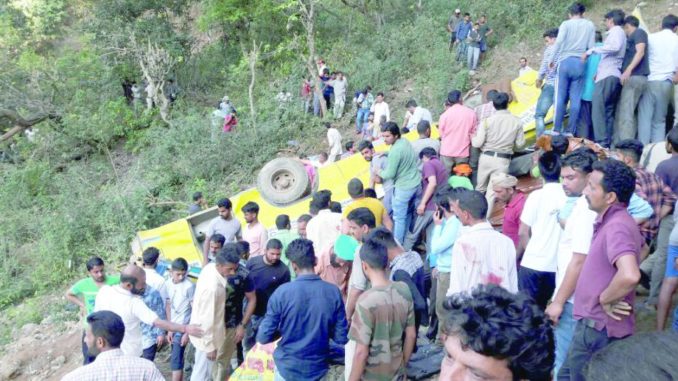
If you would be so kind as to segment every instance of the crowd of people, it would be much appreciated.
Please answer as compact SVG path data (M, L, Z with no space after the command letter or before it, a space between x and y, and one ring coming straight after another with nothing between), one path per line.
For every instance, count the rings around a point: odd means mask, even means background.
M106 275L103 259L95 257L87 262L88 277L76 283L67 293L67 298L81 307L85 318L82 347L85 366L66 376L64 380L91 380L104 373L118 380L163 380L152 362L159 348L169 344L172 380L183 380L185 349L190 342L196 351L190 380L225 380L257 345L275 342L274 380L325 380L335 348L342 348L345 380L404 380L408 361L426 340L444 349L439 379L560 380L626 379L637 372L628 348L654 340L655 361L644 363L644 372L658 380L678 377L674 358L678 334L665 331L673 296L678 286L678 231L675 208L678 191L678 128L664 128L668 100L661 97L678 73L678 49L675 16L665 16L661 32L643 37L636 18L614 9L604 17L610 31L601 47L594 46L595 27L585 18L582 4L570 6L570 20L544 34L547 47L538 77L543 94L537 107L537 135L545 134L545 103L556 103L555 127L537 153L531 175L542 180L540 188L524 194L517 178L508 173L513 154L526 143L521 120L508 112L509 94L490 90L487 102L473 109L464 105L460 90L450 91L438 123L439 139L431 138L431 113L411 99L402 129L393 120L380 92L374 99L369 86L357 96L356 132L361 140L342 146L340 133L328 123L329 162L359 153L369 165L369 183L353 178L346 184L351 200L342 204L327 189L312 193L308 212L294 221L286 214L276 216L274 230L259 222L260 206L251 201L241 207L243 226L228 198L220 200L204 239L202 268L195 284L187 278L189 264L182 258L174 259L166 276L160 275L158 248L145 248L141 266L129 265L119 275ZM600 58L593 93L593 127L600 145L571 147L566 136L579 132L578 106L585 97L584 74L597 54ZM652 168L644 166L643 151L648 142L664 139L668 158ZM656 310L656 333L636 334L635 315ZM456 11L448 26L460 49L473 49L463 36L470 19L454 24ZM645 97L652 97L652 123L642 134ZM202 193L195 193L190 214L206 207ZM563 100L570 102L569 127L563 128ZM639 121L621 121L640 102ZM632 107L609 99L615 91L621 99L636 99ZM374 151L375 139L391 147L386 154ZM645 303L635 303L639 288L649 289ZM499 230L488 221L497 211L502 216ZM402 134L409 129L417 131L419 138L410 142ZM661 134L645 142L643 133L661 128ZM628 358L614 367L610 374L610 358ZM671 330L678 332L678 309ZM630 66L623 66L631 48ZM321 61L320 73L329 74ZM377 199L377 184L384 195Z

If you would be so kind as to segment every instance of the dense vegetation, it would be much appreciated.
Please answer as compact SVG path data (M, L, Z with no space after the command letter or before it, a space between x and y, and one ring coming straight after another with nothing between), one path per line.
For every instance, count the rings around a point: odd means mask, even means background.
M137 230L157 226L183 215L191 192L204 191L210 202L238 191L242 185L254 183L252 174L292 140L301 141L303 153L314 153L306 147L318 147L325 134L319 120L303 114L298 96L302 77L308 76L314 55L323 57L331 68L348 73L350 97L357 88L369 84L388 93L403 92L399 99L413 97L437 114L442 110L441 100L452 87L468 88L467 71L452 62L448 51L445 24L455 6L476 15L486 12L496 33L491 43L509 45L528 40L538 47L544 27L556 25L564 16L568 0L395 1L375 0L3 0L0 4L0 141L0 309L43 291L61 287L80 273L85 259L95 254L115 263L129 256L128 242ZM120 86L125 78L151 81L161 88L163 82L174 78L182 90L176 103L169 109L148 111L128 105ZM211 130L209 116L218 100L227 93L239 110L240 124L236 133L226 135ZM293 103L283 108L273 99L282 88L296 96ZM31 141L22 133L7 136L31 123L36 133ZM391 104L400 121L403 105Z

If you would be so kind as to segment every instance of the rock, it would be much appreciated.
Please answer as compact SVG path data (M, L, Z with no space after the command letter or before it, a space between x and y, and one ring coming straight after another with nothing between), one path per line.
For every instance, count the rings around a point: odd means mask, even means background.
M11 361L7 362L0 363L0 381L4 381L13 379L20 374L20 363L17 361Z
M25 337L30 335L36 331L39 327L39 325L37 324L32 323L28 323L21 328L21 335Z
M65 356L61 355L60 355L50 362L50 365L52 369L57 369L61 367L66 361L66 360Z

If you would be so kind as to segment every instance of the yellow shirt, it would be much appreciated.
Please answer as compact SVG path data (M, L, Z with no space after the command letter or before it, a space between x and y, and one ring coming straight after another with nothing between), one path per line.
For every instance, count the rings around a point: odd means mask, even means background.
M204 334L202 338L190 336L191 343L199 350L208 353L218 349L225 338L225 320L226 280L217 270L214 262L206 265L201 272L196 285L191 314L190 324L199 326L204 330Z
M368 197L364 197L354 201L344 208L343 213L343 217L346 218L350 212L358 208L364 207L369 209L373 213L375 217L376 226L381 226L383 221L382 220L383 215L385 212L385 208L381 202L377 199L372 198Z

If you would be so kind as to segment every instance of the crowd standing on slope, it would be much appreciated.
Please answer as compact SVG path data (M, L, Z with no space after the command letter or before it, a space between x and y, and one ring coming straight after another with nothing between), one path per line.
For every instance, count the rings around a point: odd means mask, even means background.
M182 257L172 261L168 276L160 276L159 251L152 246L143 250L143 266L129 265L118 275L106 275L103 260L95 256L87 262L88 277L76 283L67 293L67 299L80 306L85 317L82 346L85 366L66 376L63 380L157 380L164 379L152 362L158 349L169 344L172 380L183 380L184 352L189 342L196 348L191 380L227 380L233 359L240 365L254 346L279 340L273 356L275 380L323 380L327 375L332 348L344 348L345 380L403 380L408 361L426 339L444 348L439 380L481 379L528 380L672 379L678 377L675 334L664 331L678 281L678 229L674 210L678 188L678 127L665 134L668 106L678 73L678 17L669 14L662 20L662 31L648 36L635 17L614 9L605 15L606 37L596 45L595 25L584 17L584 6L575 2L569 9L570 19L543 34L546 45L536 84L542 89L535 114L537 135L551 135L536 157L532 176L542 178L542 186L528 194L522 192L517 178L509 174L510 159L525 142L522 122L508 112L509 94L490 90L487 102L473 109L464 106L461 91L450 91L438 124L440 139L431 139L431 112L410 100L402 130L392 119L382 92L373 97L369 85L356 96L356 132L362 140L342 146L339 130L327 124L328 163L359 153L369 164L369 184L353 178L347 185L350 202L342 207L327 189L312 194L309 211L293 223L288 215L278 215L270 232L259 220L260 206L250 201L240 209L246 226L240 224L229 198L220 199L204 240L202 269L196 284L187 279L189 265ZM483 17L476 27L457 9L447 25L458 59L468 53L475 65L492 31ZM335 88L335 117L342 116L347 81L341 73L331 74L323 61L318 62L322 82ZM642 158L645 146L663 140L669 157L650 169ZM635 314L656 309L656 333L635 335ZM587 146L568 148L569 135L593 137L607 152L606 159ZM189 214L206 208L202 194L195 193ZM501 232L487 220L497 210L504 210ZM547 131L544 118L553 103L556 109L553 130ZM634 302L638 284L650 290L645 304ZM375 139L391 146L387 155L374 152ZM411 142L402 137L404 129L416 130L420 138ZM312 98L314 110L330 98ZM380 184L384 198L376 199L375 185ZM527 59L521 60L520 71L530 71ZM652 362L629 354L647 355L649 350ZM565 106L569 103L569 120L565 126ZM672 327L678 332L678 309Z

